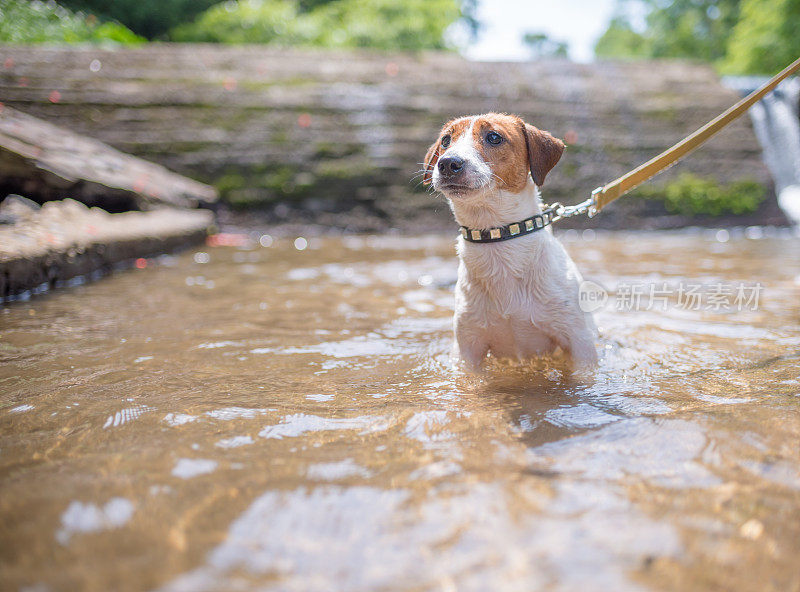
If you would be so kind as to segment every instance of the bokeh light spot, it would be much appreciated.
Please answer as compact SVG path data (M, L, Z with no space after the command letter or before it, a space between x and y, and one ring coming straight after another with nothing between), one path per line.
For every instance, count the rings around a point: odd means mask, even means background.
M578 143L578 133L574 130L570 129L565 133L564 138L565 143L570 145Z
M213 247L224 246L239 247L247 245L250 241L248 235L239 233L219 233L207 237L206 244Z

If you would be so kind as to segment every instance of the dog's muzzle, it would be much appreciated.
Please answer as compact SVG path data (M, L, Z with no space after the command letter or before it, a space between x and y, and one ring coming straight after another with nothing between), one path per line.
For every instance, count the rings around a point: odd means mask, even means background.
M453 180L463 174L465 162L464 159L457 156L447 156L439 159L437 165L439 173L443 180Z

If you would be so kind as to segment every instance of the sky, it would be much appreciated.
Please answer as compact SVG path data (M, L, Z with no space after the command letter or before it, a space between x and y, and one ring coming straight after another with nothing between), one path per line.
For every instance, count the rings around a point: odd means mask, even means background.
M463 53L469 59L494 61L527 59L530 55L520 39L525 32L543 32L555 40L568 42L571 60L586 62L593 60L593 45L606 29L616 4L615 0L481 0L477 15L483 26L477 42L469 45Z

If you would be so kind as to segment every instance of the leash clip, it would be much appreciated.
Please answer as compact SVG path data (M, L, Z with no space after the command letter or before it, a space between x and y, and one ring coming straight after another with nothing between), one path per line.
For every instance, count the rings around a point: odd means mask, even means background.
M597 205L598 205L597 196L604 193L604 186L600 186L593 190L589 199L590 204L587 209L587 217L592 218L599 212Z
M584 201L572 206L565 206L557 202L549 207L554 210L555 215L552 222L554 222L563 218L567 218L586 213L589 218L593 217L598 213L597 206L597 195L603 191L603 187L599 187L592 192L591 197Z

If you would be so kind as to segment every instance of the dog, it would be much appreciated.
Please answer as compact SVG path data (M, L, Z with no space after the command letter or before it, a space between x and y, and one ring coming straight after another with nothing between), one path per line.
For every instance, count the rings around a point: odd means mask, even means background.
M489 353L496 358L524 361L550 353L560 348L570 356L574 370L581 372L596 367L598 359L595 343L597 333L591 314L583 312L579 305L580 272L563 247L553 235L549 225L555 213L542 210L539 190L547 175L560 159L565 147L562 141L512 115L489 113L454 119L446 123L425 156L423 182L446 197L456 220L461 226L457 244L459 263L455 295L454 331L455 335L454 356L471 370L477 370Z

